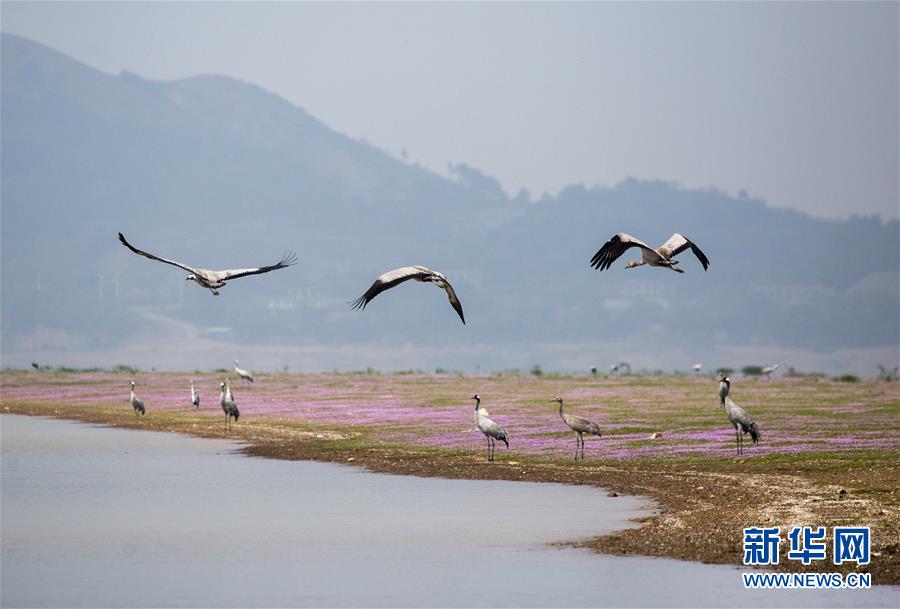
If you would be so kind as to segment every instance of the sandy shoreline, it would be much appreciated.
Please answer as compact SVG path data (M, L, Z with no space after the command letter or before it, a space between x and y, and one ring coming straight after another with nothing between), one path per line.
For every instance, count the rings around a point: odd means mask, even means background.
M814 454L794 453L766 458L673 458L592 459L588 442L588 461L575 463L569 458L516 452L515 435L510 453L498 448L496 463L486 462L481 439L471 434L468 449L401 442L380 432L378 425L330 426L327 421L301 422L268 416L245 416L227 432L211 405L205 413L185 409L153 411L138 421L120 398L116 404L70 403L9 399L4 391L2 413L61 418L115 427L183 433L199 437L223 438L245 442L245 454L275 459L308 460L349 464L376 472L457 479L486 479L595 485L616 493L640 496L656 502L661 513L641 519L640 526L578 544L603 553L643 555L720 564L740 564L742 547L741 530L749 526L807 526L866 525L872 527L872 564L858 570L872 573L874 584L900 584L900 456L896 450ZM778 570L850 572L855 565L836 567L828 559L805 566L796 561L781 560ZM243 403L250 402L250 391L242 392Z

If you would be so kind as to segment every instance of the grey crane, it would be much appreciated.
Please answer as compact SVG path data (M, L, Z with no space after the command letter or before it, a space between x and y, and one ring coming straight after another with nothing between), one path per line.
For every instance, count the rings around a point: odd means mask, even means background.
M136 248L127 241L120 231L118 235L120 241L133 252L139 255L184 269L190 273L185 279L195 282L202 287L209 289L213 295L219 295L218 288L225 286L227 281L234 279L251 275L265 273L287 267L296 264L296 256L292 253L285 255L278 263L263 267L240 269L231 269L216 271L192 267L180 262L160 257L145 251Z
M486 436L488 447L488 461L494 461L495 440L503 441L508 450L509 447L509 436L507 431L492 420L482 413L487 411L480 408L481 397L477 394L470 398L476 401L475 408L475 418L478 429Z
M191 382L191 403L195 408L199 408L200 402L200 398L199 394L195 390L194 384L194 380L192 377Z
M563 400L560 396L556 396L551 403L559 403L559 413L564 423L576 432L576 445L575 460L578 461L579 449L580 447L581 459L584 460L584 443L583 434L595 435L601 438L602 434L598 425L584 418L564 412Z
M900 373L900 367L896 367L891 371L890 371L882 365L877 365L879 372L879 379L887 381L892 381L898 378L898 373Z
M403 267L386 272L379 276L362 296L349 304L355 309L365 309L366 305L381 293L411 279L420 282L429 282L445 290L451 305L458 314L463 324L465 324L463 309L452 286L443 274L420 265Z
M233 417L235 422L238 420L240 413L233 399L233 395L231 394L230 387L226 385L226 381L220 384L220 403L226 418L225 417L226 429L229 425Z
M743 434L750 433L753 444L757 443L761 437L757 425L743 409L731 400L729 396L730 390L730 381L729 377L724 375L720 377L720 383L719 390L720 402L735 430L736 438L736 452L738 455L743 454Z
M611 374L620 372L624 373L626 368L629 375L632 371L631 365L627 362L621 362L617 364L612 364L608 367Z
M134 413L137 418L139 414L144 416L146 411L144 403L136 397L134 389L135 389L135 383L132 379L131 383L131 387L130 402L134 410Z
M617 233L598 250L591 260L591 266L599 270L605 270L628 249L634 247L640 248L642 253L642 261L629 261L626 265L626 269L647 265L666 268L679 273L685 272L675 267L679 262L674 257L689 248L696 256L706 271L709 265L709 261L705 254L692 242L679 233L674 233L666 243L654 250L640 240L626 233Z
M761 369L762 374L763 374L768 378L770 378L771 374L775 372L780 366L780 364L774 364L772 365L766 366Z
M238 361L239 360L235 359L233 368L234 372L238 375L243 382L247 382L252 383L254 382L253 378L249 371L242 369L238 367Z

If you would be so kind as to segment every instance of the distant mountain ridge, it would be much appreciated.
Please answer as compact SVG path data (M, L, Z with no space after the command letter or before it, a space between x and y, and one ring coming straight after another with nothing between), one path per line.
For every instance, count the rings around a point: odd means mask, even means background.
M900 335L900 223L872 218L822 220L714 190L686 190L669 183L629 180L613 187L571 187L533 203L522 197L508 199L492 178L461 163L451 181L335 131L300 108L256 86L221 76L200 76L172 82L149 81L129 73L106 75L41 45L2 34L2 336L4 363L42 357L69 363L77 357L112 366L111 357L128 357L160 367L203 367L220 357L216 351L257 348L262 366L345 367L499 369L542 363L545 369L583 369L592 362L629 358L636 367L669 368L715 358L735 365L792 359L798 364L865 371L896 356ZM656 246L678 230L699 244L712 261L706 274L689 252L682 255L683 276L650 268L623 270L627 255L603 273L589 269L589 259L605 240L623 230ZM301 257L297 267L227 285L218 299L184 281L179 271L130 254L115 239L120 230L138 247L208 268L271 264L289 249ZM469 326L456 323L441 291L411 284L381 296L364 312L349 311L345 303L359 296L380 272L407 264L423 264L446 273L461 297Z

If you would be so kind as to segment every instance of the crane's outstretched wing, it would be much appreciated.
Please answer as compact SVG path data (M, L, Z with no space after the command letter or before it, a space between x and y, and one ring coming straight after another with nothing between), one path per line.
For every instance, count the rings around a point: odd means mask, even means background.
M465 324L465 320L461 304L456 295L454 290L448 281L444 280L443 283L443 288L446 292L451 305L458 314L463 324Z
M349 303L353 309L364 309L368 303L372 300L379 294L413 278L423 278L431 274L431 271L425 267L419 266L412 266L398 268L387 272L379 276L361 297ZM451 304L453 301L454 295L451 299Z
M628 249L634 247L639 247L649 251L655 253L650 247L641 241L634 237L625 233L617 233L598 250L591 260L591 266L599 270L605 270Z
M265 273L287 267L296 264L297 258L293 252L285 255L278 263L271 265L257 268L243 269L234 269L219 271L218 273L223 281L229 280L246 276Z
M667 258L673 257L690 248L703 266L704 270L708 270L709 261L705 254L692 242L679 233L674 233L669 240L658 249L657 252Z
M195 269L185 264L172 260L166 259L138 249L128 243L123 234L119 231L118 235L119 239L122 243L124 245L132 251L137 254L145 257L181 268L192 273L196 273Z

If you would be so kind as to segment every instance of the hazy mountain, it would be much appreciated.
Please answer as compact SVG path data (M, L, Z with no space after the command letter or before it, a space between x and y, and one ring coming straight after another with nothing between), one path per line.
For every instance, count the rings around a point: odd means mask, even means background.
M107 75L26 39L2 35L2 342L4 365L21 365L35 359L80 365L125 363L166 368L226 366L239 351L248 367L361 368L514 368L540 363L547 369L578 369L626 359L636 367L688 368L695 360L713 365L779 362L870 374L876 362L896 365L900 328L900 224L871 217L829 222L714 190L686 190L669 183L628 181L611 188L572 187L532 203L525 194L509 199L494 178L462 163L453 167L457 180L449 180L338 133L298 107L255 86L217 75L170 82L148 81L132 74ZM684 275L646 268L624 271L625 257L603 273L588 268L590 257L613 232L628 231L658 246L676 229L698 243L713 262L707 274L690 254L682 254ZM230 283L218 298L184 280L185 272L132 255L115 238L120 230L138 247L209 269L269 264L291 249L301 257L297 267ZM346 308L380 272L405 264L424 264L448 274L465 308L468 326L460 324L441 291L431 286L409 285L379 297L364 313Z

